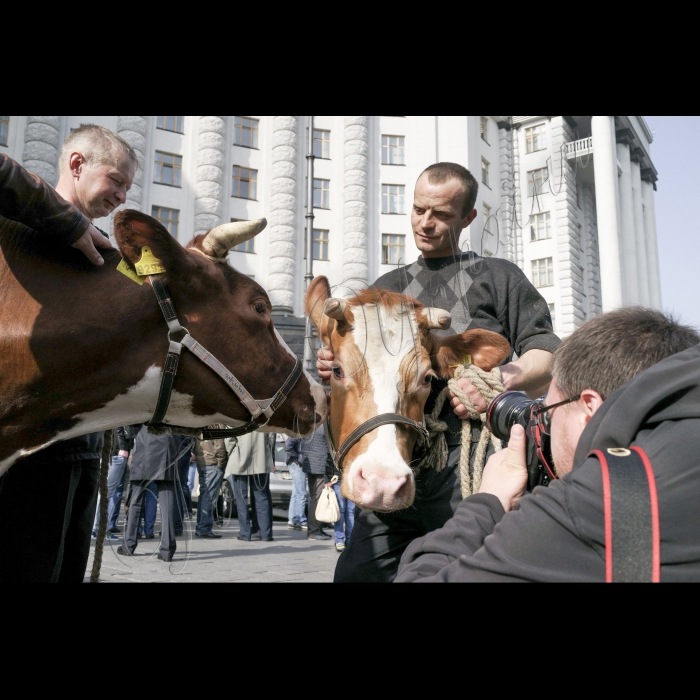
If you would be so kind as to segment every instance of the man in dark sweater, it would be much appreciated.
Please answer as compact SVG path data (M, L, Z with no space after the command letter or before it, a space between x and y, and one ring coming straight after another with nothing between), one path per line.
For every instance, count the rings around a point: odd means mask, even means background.
M15 464L0 480L0 582L82 582L90 550L90 541L96 502L103 433L96 433L57 443ZM104 263L95 247L111 248L110 241L91 223L94 219L106 216L124 203L138 165L135 152L124 140L103 127L85 126L73 131L64 143L59 162L59 181L56 191L13 161L0 154L0 242L10 241L27 234L51 236L81 250L95 265Z
M446 526L412 543L404 554L396 582L604 582L607 576L605 499L601 463L590 451L621 452L636 445L648 455L658 495L660 581L700 581L700 523L697 517L700 483L700 334L655 311L631 307L607 314L584 324L556 351L544 425L551 436L552 453L558 480L525 496L526 477L524 428L514 426L508 448L491 457L484 471L480 493L466 498ZM636 566L651 554L652 539L634 538L635 547L619 554ZM632 482L617 482L616 488L632 488ZM645 507L642 500L634 500L635 512ZM612 499L625 499L625 493L617 490ZM612 553L616 552L616 540L612 536Z
M517 266L503 259L482 257L470 252L462 253L459 248L459 235L475 219L478 184L469 171L455 163L440 163L427 168L417 181L411 219L415 243L421 254L416 263L395 269L376 280L375 287L412 296L425 305L444 309L452 314L451 329L438 334L449 335L476 328L494 331L507 339L518 358L500 367L505 388L541 395L549 385L551 354L560 342L553 332L547 303ZM429 469L416 475L416 498L412 509L389 514L358 511L350 545L340 558L335 577L336 582L393 581L404 550L414 539L443 526L452 516L462 499L458 469L461 447L461 420L468 418L465 408L454 395L450 405L446 403L440 418L448 424L447 440L449 451L447 468L440 471ZM486 411L486 400L466 378L458 382L480 412ZM333 356L327 347L319 352L318 372L323 380L330 379ZM436 397L446 384L435 381L425 412L430 411ZM475 449L479 438L471 440Z

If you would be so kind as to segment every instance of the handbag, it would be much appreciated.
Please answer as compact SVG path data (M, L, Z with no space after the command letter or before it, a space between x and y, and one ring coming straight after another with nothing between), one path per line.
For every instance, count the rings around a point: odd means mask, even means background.
M338 501L333 488L332 487L325 487L318 501L315 513L316 520L323 523L333 524L339 521L341 516ZM338 477L334 476L330 485L337 483Z

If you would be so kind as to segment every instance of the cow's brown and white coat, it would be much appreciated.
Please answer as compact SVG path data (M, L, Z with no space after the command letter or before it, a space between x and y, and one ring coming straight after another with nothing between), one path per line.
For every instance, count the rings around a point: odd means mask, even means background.
M450 378L454 373L454 368L470 356L473 363L487 371L501 363L511 351L508 342L498 334L482 330L472 330L459 335L440 337L432 330L448 330L451 320L449 312L425 307L416 300L404 295L373 289L363 291L348 300L332 299L327 278L319 277L313 281L306 295L306 309L324 343L330 347L335 357L331 382L330 428L336 448L362 423L382 413L399 413L420 423L434 377ZM404 425L384 425L367 434L350 449L343 465L342 494L364 508L386 512L410 507L415 497L412 457L418 433Z

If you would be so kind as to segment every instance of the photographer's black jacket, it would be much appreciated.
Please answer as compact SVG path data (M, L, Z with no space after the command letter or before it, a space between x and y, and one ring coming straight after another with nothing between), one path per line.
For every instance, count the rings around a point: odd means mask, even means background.
M513 581L558 582L605 582L604 518L601 465L597 459L586 457L591 450L638 445L646 451L652 465L658 490L661 544L661 582L700 581L700 520L698 513L700 498L700 345L666 359L638 376L604 402L583 433L576 452L575 469L563 479L522 498L518 510L505 514L498 498L482 493L465 499L448 525L412 543L403 556L396 582L494 582Z

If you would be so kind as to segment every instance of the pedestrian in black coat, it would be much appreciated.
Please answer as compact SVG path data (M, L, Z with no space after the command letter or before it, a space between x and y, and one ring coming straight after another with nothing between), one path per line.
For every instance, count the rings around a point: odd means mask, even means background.
M182 450L182 438L169 433L158 435L151 434L145 425L136 436L130 468L131 500L127 522L124 545L118 548L118 554L133 555L137 546L137 532L147 488L150 483L155 483L158 489L158 496L161 512L161 539L159 559L170 562L176 550L175 509L177 507L175 485L178 458Z

